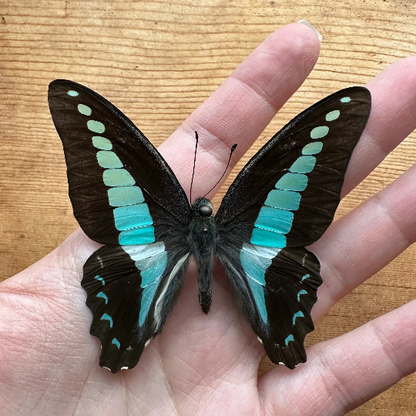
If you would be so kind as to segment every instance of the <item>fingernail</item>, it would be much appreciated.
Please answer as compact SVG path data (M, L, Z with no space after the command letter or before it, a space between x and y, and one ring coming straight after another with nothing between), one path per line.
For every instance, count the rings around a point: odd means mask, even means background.
M319 32L310 22L305 19L301 19L301 20L297 22L305 25L309 27L313 30L314 30L318 37L319 41L322 41L322 36Z

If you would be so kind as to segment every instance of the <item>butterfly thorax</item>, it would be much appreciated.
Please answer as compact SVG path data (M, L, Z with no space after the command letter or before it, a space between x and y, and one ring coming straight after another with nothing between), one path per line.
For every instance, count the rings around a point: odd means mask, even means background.
M198 272L199 298L200 304L203 312L208 313L211 303L211 290L210 286L213 272L216 241L216 232L215 221L213 215L213 207L210 201L205 198L198 198L192 206L191 213L191 219L189 227L190 232L188 240L191 253L194 257L197 264Z

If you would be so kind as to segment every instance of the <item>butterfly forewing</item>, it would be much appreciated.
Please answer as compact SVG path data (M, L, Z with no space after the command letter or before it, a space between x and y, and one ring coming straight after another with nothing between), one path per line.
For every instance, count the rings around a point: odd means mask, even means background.
M335 93L301 113L272 138L245 166L227 192L216 216L219 238L217 245L218 255L231 281L242 299L246 313L272 361L282 363L291 368L307 359L303 345L304 338L314 327L309 313L316 300L316 291L322 281L319 272L319 262L314 255L304 248L319 239L330 224L340 200L340 194L349 160L367 122L371 105L371 99L367 88L353 87Z
M93 314L91 333L99 339L102 345L100 364L115 372L122 368L132 368L137 362L146 342L161 330L174 297L183 279L189 256L187 237L190 209L185 193L170 168L152 145L130 120L105 99L84 86L66 80L58 80L51 83L49 90L49 104L54 123L63 143L68 171L69 192L75 215L81 227L91 239L107 245L93 254L85 263L82 284L87 293L87 303Z
M101 243L119 244L119 235L123 228L133 229L135 224L131 224L129 220L133 216L143 220L139 228L148 222L147 211L142 203L157 205L161 208L154 207L155 215L161 214L158 219L167 223L188 225L190 208L185 193L170 168L154 147L123 113L98 94L82 85L64 80L56 80L50 84L48 98L53 121L63 143L68 171L69 192L75 216L83 229L90 238ZM145 235L152 231L143 229Z

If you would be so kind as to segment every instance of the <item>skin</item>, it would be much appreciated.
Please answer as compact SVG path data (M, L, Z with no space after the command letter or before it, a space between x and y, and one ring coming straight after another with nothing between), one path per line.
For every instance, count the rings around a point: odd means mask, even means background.
M241 315L233 300L229 285L220 267L216 266L212 289L212 305L208 317L201 311L198 301L195 268L191 267L182 290L161 334L149 344L136 368L114 375L98 366L99 344L89 333L91 314L85 304L85 294L80 285L83 263L98 246L79 229L59 247L39 262L0 285L0 406L3 415L164 415L341 415L365 402L416 370L416 301L411 302L341 337L317 344L307 350L308 362L291 371L280 365L258 378L258 365L265 352L247 321ZM194 195L208 188L203 173L210 170L212 178L218 178L224 169L231 144L239 143L233 161L241 157L284 103L302 83L314 66L319 53L319 42L314 32L303 24L293 24L278 30L261 44L199 109L159 148L185 188L189 189L189 166L192 166L195 129L201 136ZM324 235L311 249L321 261L323 281L313 313L315 321L341 298L382 268L416 239L416 167L412 167L394 182L332 225ZM416 127L416 118L409 115L416 106L416 58L408 58L397 62L382 72L367 85L373 95L373 107L368 125L352 157L343 190L344 195L357 185Z

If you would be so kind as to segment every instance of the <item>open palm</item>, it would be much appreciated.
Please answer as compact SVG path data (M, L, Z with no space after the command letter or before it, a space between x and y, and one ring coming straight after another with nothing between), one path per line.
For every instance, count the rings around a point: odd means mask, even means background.
M342 337L316 345L308 349L308 362L291 371L281 365L258 377L258 365L265 351L233 300L233 294L221 267L217 267L212 286L213 302L209 316L204 315L199 306L195 270L191 267L179 296L161 334L149 344L135 369L112 374L98 366L99 344L89 333L91 314L85 303L85 294L80 285L83 263L98 246L78 230L52 253L28 269L0 284L0 415L8 415L193 415L324 415L343 414L374 396L416 369L416 305L414 301ZM201 142L194 193L205 192L208 186L202 172L209 171L212 178L221 177L231 144L239 143L236 153L241 157L282 105L300 85L313 67L319 52L319 42L314 32L305 25L293 24L274 33L255 50L232 75L159 149L185 188L189 189L189 168L192 164L195 129L201 134ZM315 320L324 314L334 303L383 267L415 240L416 232L416 171L413 167L381 193L332 225L324 235L311 249L321 261L323 284L318 293L318 302L312 311ZM416 59L409 58L395 64L375 78L368 86L373 96L373 109L366 129L353 155L346 177L343 193L350 191L374 169L388 153L416 127L416 118L402 116L416 106Z

